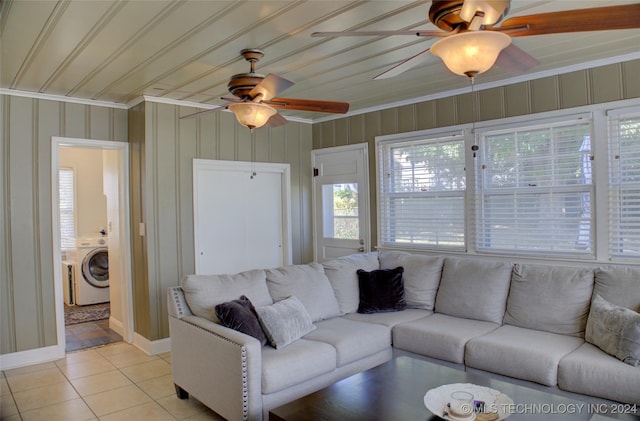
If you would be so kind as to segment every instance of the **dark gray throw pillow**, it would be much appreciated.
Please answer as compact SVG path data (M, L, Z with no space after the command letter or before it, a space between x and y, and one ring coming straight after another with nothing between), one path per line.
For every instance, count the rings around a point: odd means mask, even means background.
M267 338L260 324L254 307L249 298L243 295L239 299L219 304L215 306L215 313L224 326L252 336L259 340L264 347L267 343Z
M359 313L370 313L400 311L405 309L406 305L403 280L402 275L404 271L404 267L398 267L394 269L379 269L368 272L361 269L357 270L357 274L359 283L359 305L357 311Z

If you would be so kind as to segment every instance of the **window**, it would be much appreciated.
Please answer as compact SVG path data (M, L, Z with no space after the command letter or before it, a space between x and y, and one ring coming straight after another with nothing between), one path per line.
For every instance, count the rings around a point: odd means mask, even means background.
M529 254L558 255L575 255L590 259L595 257L595 246L592 213L593 188L591 166L591 119L577 119L538 126L520 127L514 129L487 131L480 136L480 161L477 166L476 249L485 252L525 252Z
M70 168L59 168L59 206L60 224L61 248L63 251L75 248L75 234L74 195L74 171Z
M379 233L381 245L438 249L465 250L465 188L466 190L464 137L460 134L432 139L409 139L378 143L379 171Z
M640 111L626 114L613 114L609 116L609 155L610 159L609 168L609 252L611 257L627 257L640 256Z
M328 208L323 210L323 235L327 238L350 239L360 239L359 228L358 199L357 183L347 183L345 184L327 184L322 186L323 203Z

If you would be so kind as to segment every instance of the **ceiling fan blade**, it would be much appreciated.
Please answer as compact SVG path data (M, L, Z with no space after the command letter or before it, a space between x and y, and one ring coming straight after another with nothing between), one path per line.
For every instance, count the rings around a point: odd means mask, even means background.
M248 93L251 99L257 99L263 101L267 101L271 99L294 84L293 82L274 74L270 73Z
M178 119L189 119L198 118L205 115L222 110L227 108L227 106L220 106L218 107L201 111L183 116Z
M408 35L424 37L444 37L450 35L450 33L445 31L421 30L395 30L391 31L344 31L322 32L315 32L311 33L311 37L330 37L353 36L385 36Z
M509 34L514 37L562 33L607 30L630 29L640 28L640 3L626 5L610 6L595 8L571 10L513 17L505 20L497 30L505 30L514 26L527 25L528 29Z
M306 111L313 111L331 113L338 113L343 114L347 112L349 108L349 103L343 102L298 99L288 98L274 98L269 101L262 101L274 108L279 109L301 110Z
M274 115L267 121L266 125L272 128L281 126L288 123L288 120L280 114L278 113Z
M426 60L430 55L430 49L427 49L409 58L395 66L394 66L373 78L375 80L390 78L397 76L402 73L416 66Z
M523 50L512 43L509 46L502 50L496 62L496 65L511 74L520 74L538 65L539 61L528 53Z

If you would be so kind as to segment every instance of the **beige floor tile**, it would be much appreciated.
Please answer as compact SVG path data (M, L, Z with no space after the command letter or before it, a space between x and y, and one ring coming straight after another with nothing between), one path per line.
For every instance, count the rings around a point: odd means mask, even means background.
M60 369L70 380L93 375L105 372L116 370L114 366L105 359L88 361L65 365L60 367Z
M100 417L104 415L119 411L149 402L151 402L151 398L135 385L131 385L91 395L84 397L85 401L94 412Z
M10 416L0 418L3 421L22 421L22 419L20 415L19 414L15 414Z
M54 387L46 386L30 389L14 393L13 396L16 404L20 412L24 412L29 410L51 405L61 402L75 399L79 397L74 388L69 383L65 382L65 383L56 384Z
M5 378L1 378L0 381L0 396L4 396L10 394L10 392L7 381Z
M170 413L175 417L180 420L190 417L199 413L207 411L208 408L203 404L195 399L191 398L187 399L179 399L174 393L173 395L158 399L157 402Z
M28 366L7 370L4 372L6 377L9 378L18 375L27 374L49 369L56 368L55 362L48 362L46 363L36 364Z
M73 400L67 401L44 407L28 411L22 413L22 421L79 421L98 420L92 412L80 398Z
M18 414L18 410L12 396L9 394L7 395L3 395L0 399L0 420L4 421L6 417L12 416L13 415Z
M163 376L159 377L137 383L137 386L154 399L165 397L176 393L173 381L173 376L170 374Z
M17 374L6 377L10 387L10 388L13 393L34 388L66 382L67 380L59 368L55 367L22 374Z
M71 353L67 353L65 358L55 362L58 367L61 367L73 364L90 362L100 360L104 360L104 357L92 349L87 350L83 350L76 352Z
M129 421L133 420L138 421L175 421L175 418L165 411L161 406L154 402L151 402L146 404L140 405L107 415L100 418L101 421Z
M133 383L119 371L109 371L103 373L71 380L71 382L81 396L85 396L111 390L130 385Z
M225 421L225 419L214 412L208 409L206 411L195 415L184 419L184 421Z
M119 368L123 368L143 363L154 361L160 358L156 356L151 356L137 349L134 349L128 352L123 352L112 355L105 356L105 358L115 366Z
M134 382L139 382L150 379L163 376L171 373L171 365L161 359L157 359L153 361L121 369L122 372Z

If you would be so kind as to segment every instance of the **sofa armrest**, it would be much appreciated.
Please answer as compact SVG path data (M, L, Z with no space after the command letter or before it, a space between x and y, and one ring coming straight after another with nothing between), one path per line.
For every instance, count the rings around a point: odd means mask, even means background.
M262 393L261 389L262 367L262 346L257 339L197 316L185 316L180 319L172 316L168 318L170 323L171 357L174 383L226 419L241 420L260 420L262 416Z
M191 316L192 314L191 310L186 302L182 288L178 286L168 288L167 293L167 298L168 312L169 316L179 319L181 319L186 316Z

